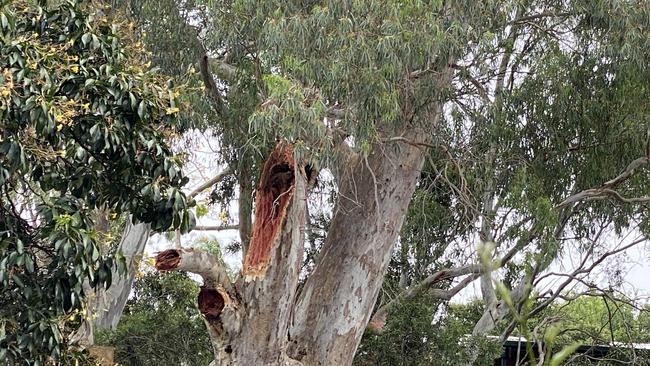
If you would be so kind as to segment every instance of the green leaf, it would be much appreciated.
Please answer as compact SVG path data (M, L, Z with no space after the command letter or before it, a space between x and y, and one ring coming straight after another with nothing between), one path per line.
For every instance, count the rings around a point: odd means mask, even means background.
M90 33L86 33L84 34L83 34L81 39L84 46L87 46L88 44L91 40L92 35Z
M141 119L144 119L146 110L144 109L146 108L144 99L139 103L137 111L138 115Z
M558 366L562 365L563 361L565 360L572 354L580 347L580 342L576 342L564 348L559 352L553 355L549 364L549 366Z

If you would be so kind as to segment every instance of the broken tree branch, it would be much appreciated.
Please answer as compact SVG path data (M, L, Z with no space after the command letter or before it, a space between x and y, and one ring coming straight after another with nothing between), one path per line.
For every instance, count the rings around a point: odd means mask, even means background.
M155 259L155 267L160 271L167 271L176 270L185 271L197 274L203 278L205 287L216 288L220 286L227 290L232 290L232 284L226 270L226 266L220 259L208 252L202 250L190 249L171 249L158 253Z
M233 335L238 333L241 328L241 312L240 295L230 280L225 265L221 259L204 250L186 249L171 249L158 253L155 260L155 267L160 271L168 271L177 270L190 272L200 275L204 282L199 292L197 301L199 310L204 317L214 351L216 363L220 365L230 358L231 343Z

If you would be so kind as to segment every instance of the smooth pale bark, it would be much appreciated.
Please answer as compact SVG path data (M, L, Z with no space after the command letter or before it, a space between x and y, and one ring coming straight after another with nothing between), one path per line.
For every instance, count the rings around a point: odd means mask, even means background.
M73 341L86 346L90 346L94 344L93 334L95 329L115 329L122 315L126 303L131 290L138 264L142 257L146 243L151 233L150 224L139 224L133 225L128 218L120 243L118 251L124 256L126 263L126 273L121 273L114 267L112 271L112 285L107 289L98 289L93 291L89 286L84 286L89 293L88 300L87 319L73 337Z
M367 159L357 158L341 178L339 190L339 201L317 266L307 281L295 305L290 333L292 344L290 355L305 365L350 365L371 314L394 246L424 162L425 150L422 146L402 143L378 145ZM414 128L404 132L403 137L412 141L419 141L425 134Z
M132 287L136 271L143 254L146 244L151 233L150 224L138 224L134 225L129 222L127 222L122 238L119 249L126 261L126 273L120 274L115 268L113 271L113 281L111 286L107 290L102 292L97 300L95 325L100 329L115 329L120 319Z

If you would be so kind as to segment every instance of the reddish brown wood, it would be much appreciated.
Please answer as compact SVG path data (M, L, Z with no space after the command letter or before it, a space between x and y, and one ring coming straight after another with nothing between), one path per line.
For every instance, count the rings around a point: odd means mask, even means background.
M247 279L262 278L266 275L273 244L278 238L281 232L287 209L293 195L294 187L294 172L295 166L292 146L287 143L279 143L264 164L256 197L255 218L251 242L245 258L242 272Z
M179 265L181 257L179 251L175 249L170 249L159 253L156 257L155 264L156 269L160 271L168 271L176 269Z

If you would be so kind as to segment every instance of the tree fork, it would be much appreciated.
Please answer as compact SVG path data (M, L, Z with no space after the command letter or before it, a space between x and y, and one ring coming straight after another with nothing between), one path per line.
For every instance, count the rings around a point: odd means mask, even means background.
M272 366L301 365L301 363L288 357L286 351L288 344L288 330L291 312L295 300L299 274L303 258L304 227L306 218L306 193L307 185L304 167L294 161L292 145L281 141L270 155L263 167L259 186L257 191L255 219L250 245L245 257L241 277L234 285L228 277L224 265L219 259L204 251L188 249L172 249L157 254L156 267L160 270L183 270L199 274L204 278L204 284L199 294L198 307L204 316L215 354L215 365L268 365Z

